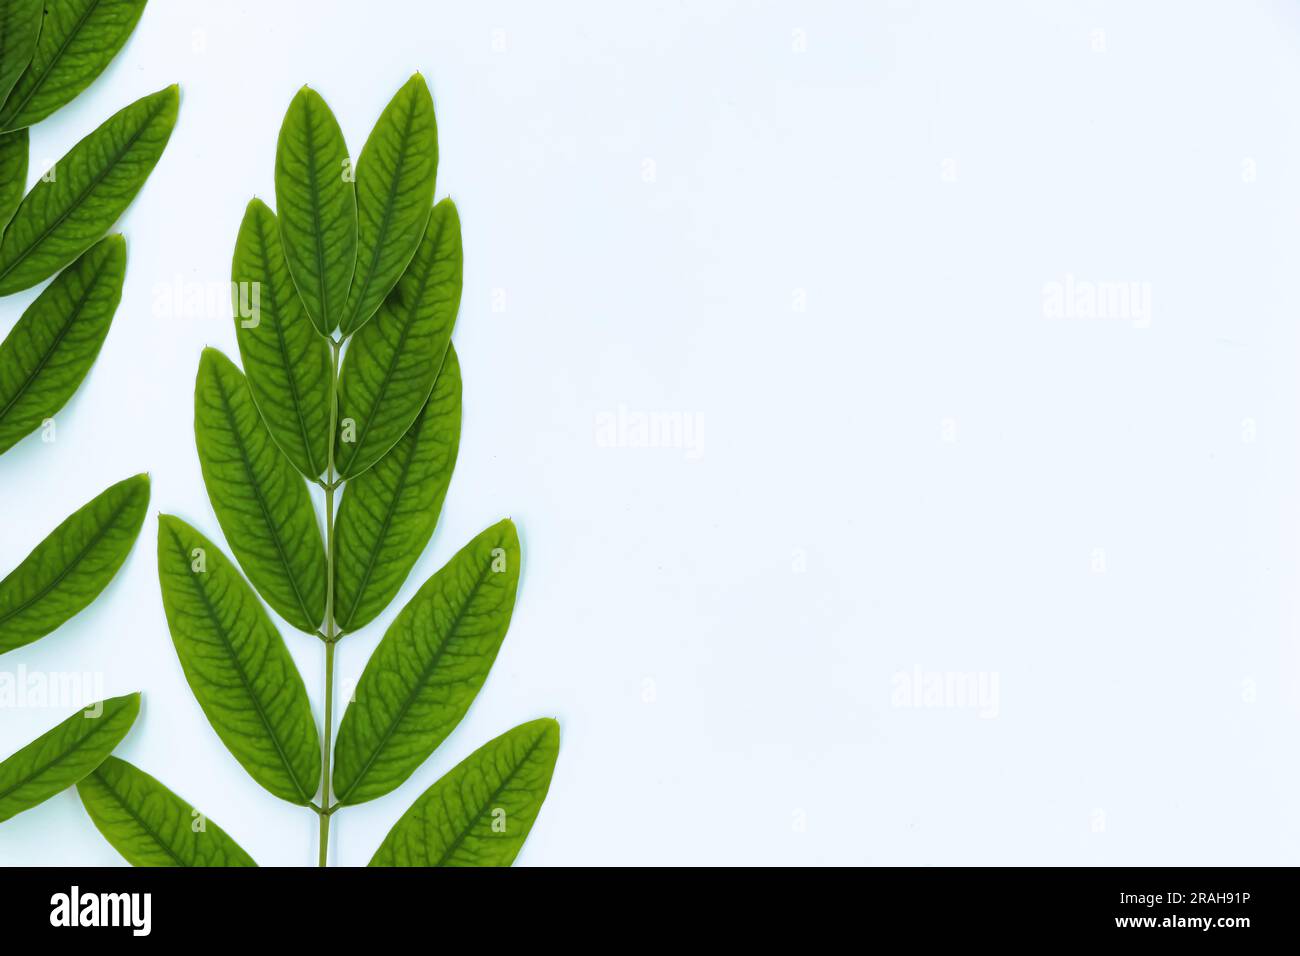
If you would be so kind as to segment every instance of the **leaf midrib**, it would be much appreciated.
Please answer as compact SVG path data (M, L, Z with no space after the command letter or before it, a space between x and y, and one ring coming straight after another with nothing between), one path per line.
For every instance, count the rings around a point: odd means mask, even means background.
M526 753L502 780L460 833L445 850L436 863L431 865L435 867L442 867L464 843L477 824L504 790L516 777L545 739L546 731L542 730L535 741L530 745Z
M52 591L56 587L83 561L87 555L107 534L121 515L131 503L131 495L126 495L121 503L117 505L108 519L101 527L97 529L85 545L51 582L27 600L0 615L0 627Z
M194 588L198 593L210 620L213 624L228 654L243 687L249 698L253 703L259 720L265 728L290 779L304 803L309 801L311 795L306 792L289 760L276 732L270 722L259 696L255 691L232 644L228 640L216 610L203 587L197 583ZM189 563L189 553L175 530L168 528L184 565Z
M74 28L68 33L27 94L11 113L7 111L0 125L7 124L22 113L36 93L41 89L71 44L99 5L102 0L94 0L77 22ZM22 77L31 67L30 63L16 82L21 83ZM41 32L43 32L45 16L42 15Z
M253 493L275 546L289 583L305 620L311 623L312 617L306 606L293 568L289 562L286 550L280 538L277 524L272 517L252 466L251 460L234 416L234 411L220 374L218 371L213 377L222 400L222 405L231 433L238 448L246 479Z
M0 283L17 267L22 263L70 216L119 164L123 158L150 127L163 108L163 101L159 99L159 105L152 109L140 126L128 139L122 149L118 150L111 161L105 165L92 179L88 186L79 193L76 197L9 265L0 270Z
M349 332L355 331L362 320L360 313L373 281L375 268L379 260L384 241L392 222L393 206L398 190L398 184L406 162L409 145L409 137L416 110L416 104L412 102L407 112L403 128L402 145L394 168L394 172L385 202L384 211L371 254L370 262L357 299L357 307L347 317L349 324ZM353 288L356 288L354 271Z
M103 774L101 768L93 772L91 776L115 799L117 803L146 833L178 866L187 867L192 865L177 855L156 830L135 811L131 806L127 804L125 799L111 784Z
M41 356L40 360L0 411L0 423L13 407L26 393L39 373L44 369L64 339L84 310L108 265L109 256L105 254L94 275L86 284L71 314L58 331L53 341Z
M0 800L4 800L15 791L31 782L72 755L78 752L109 725L109 721L105 719L104 724L93 728L85 735L77 739L74 745L40 767L5 790L0 791Z
M353 783L342 793L336 796L343 803L358 787L397 731L427 683L430 676L445 655L447 648L451 643L459 626L491 569L491 563L480 569L477 579L446 631L446 636L405 697L396 715L390 722L380 740L373 749L369 757L358 771Z

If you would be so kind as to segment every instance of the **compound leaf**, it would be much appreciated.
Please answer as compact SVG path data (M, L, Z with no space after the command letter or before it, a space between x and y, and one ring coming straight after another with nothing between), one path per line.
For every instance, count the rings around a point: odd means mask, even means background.
M143 473L114 484L68 517L23 560L0 584L0 654L32 642L56 629L90 604L109 583L127 557L141 529L149 499L150 481Z
M358 236L356 269L341 324L344 336L352 334L368 321L397 282L420 244L430 212L435 186L438 157L437 131L432 97L422 76L416 74L397 92L382 113L365 144L356 167L356 197L358 216Z
M158 564L162 596L169 628L188 683L214 730L241 765L269 792L294 804L307 805L318 790L321 768L320 740L304 685L284 642L254 594L223 552L204 536L175 516L159 515Z
M285 620L300 629L313 634L324 621L326 577L325 553L316 517L304 479L277 449L255 405L242 372L219 351L209 348L202 353L195 389L195 432L202 473L217 519L238 561L257 590Z
M478 535L426 582L393 622L365 667L339 729L333 783L337 802L353 804L376 798L398 787L436 748L458 724L482 686L508 629L516 595L520 561L519 541L513 524L508 518Z
M394 825L368 865L374 866L430 867L435 866L509 866L515 859L536 819L548 791L559 749L559 724L546 718L522 724L482 746L423 793Z
M25 187L28 168L29 146L29 135L27 129L0 134L0 236L7 225L21 200Z
M356 194L345 139L333 114L318 92L304 86L291 102L279 133L275 172L275 188L280 228L289 269L309 315L320 335L328 335L338 327L345 308L356 262L358 234Z
M52 282L26 310L0 347L0 455L55 415L75 393L97 357L120 300L125 272L125 245L120 235L111 236L98 242Z
M139 711L141 694L134 693L120 697L106 699L77 712L0 763L0 822L36 805L81 780L104 760L130 729Z
M43 0L6 0L0 7L0 103L4 102L15 83L31 61L40 33L43 14Z
M10 130L29 126L43 119L73 99L100 75L131 35L144 9L146 0L57 0L48 4L33 55L0 109L0 130Z
M330 401L331 351L326 339L316 334L304 311L286 264L276 216L262 201L255 199L249 203L237 239L232 268L233 295L236 299L236 328L240 352L251 392L273 439L288 459L307 477L315 481L326 469L330 426Z
M374 619L393 600L432 536L449 486L457 454L461 422L461 376L454 348L449 347L431 396L410 429L384 459L345 486L335 525L335 621L344 632L356 631Z
M340 475L347 478L358 476L386 454L411 426L428 399L449 344L461 297L463 262L459 219L454 204L446 199L437 205L428 221L426 234L408 268L372 321L362 328L349 345L339 386L339 430L336 459Z
M83 804L96 827L112 846L132 865L142 867L253 867L257 864L228 834L149 774L121 759L109 755L101 765L76 785Z
M0 241L0 295L10 294L37 284L74 260L111 227L139 191L162 153L175 123L179 93L174 85L139 100L123 109L74 146L22 200Z

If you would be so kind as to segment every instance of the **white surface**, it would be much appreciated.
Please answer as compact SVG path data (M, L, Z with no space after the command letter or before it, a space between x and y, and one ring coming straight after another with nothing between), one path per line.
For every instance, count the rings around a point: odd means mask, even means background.
M442 154L438 194L455 196L465 224L466 284L456 339L466 378L463 446L441 527L395 606L340 650L341 680L354 680L399 605L471 535L507 513L521 526L527 563L514 624L485 690L447 744L398 793L336 816L333 863L361 864L416 795L484 740L535 715L558 716L564 741L553 789L520 863L1294 864L1300 852L1300 641L1297 634L1297 317L1300 313L1300 14L1291 3L655 3L153 2L125 53L91 90L33 133L34 157L55 157L121 105L176 80L183 86L180 121L163 162L121 224L130 244L126 294L98 365L59 420L56 443L30 438L0 460L1 568L7 571L68 512L116 479L147 469L154 477L151 517L130 562L96 606L41 643L4 656L5 669L99 671L107 695L143 689L146 709L120 751L206 811L264 864L312 863L317 819L262 792L223 749L188 691L167 634L155 573L155 511L176 512L221 541L201 483L191 431L193 374L203 345L236 351L224 298L214 311L166 319L155 310L156 286L226 282L237 224L250 195L271 199L275 135L293 91L309 82L336 110L355 156L388 96L417 68L429 79L437 104ZM19 864L120 863L68 792L0 827L0 861ZM1045 316L1044 288L1065 279L1149 283L1150 322ZM894 675L915 671L995 675L998 697L977 707L903 708ZM702 429L685 448L612 447L597 426L620 410L681 413ZM69 707L0 712L0 755L57 722ZM320 712L321 646L284 628ZM5 332L32 294L3 301Z

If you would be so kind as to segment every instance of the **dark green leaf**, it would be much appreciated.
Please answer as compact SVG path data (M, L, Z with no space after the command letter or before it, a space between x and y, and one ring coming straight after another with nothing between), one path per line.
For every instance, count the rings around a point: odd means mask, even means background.
M150 485L148 476L143 473L113 485L71 515L49 535L0 584L0 654L32 642L49 633L89 605L109 583L127 557L141 529L149 499Z
M43 0L5 0L0 5L0 103L4 102L14 84L32 59L40 33L43 14Z
M25 189L28 167L29 145L29 135L26 129L0 134L0 236L2 234L20 202Z
M240 352L254 399L276 444L303 474L315 481L326 469L329 441L331 353L327 341L316 333L305 314L286 265L275 215L260 199L250 201L237 238L232 271L237 306L235 319Z
M159 518L158 563L163 602L169 628L186 677L202 709L221 740L255 780L273 794L295 804L309 804L319 786L321 767L320 739L303 682L282 639L248 585L218 547L177 517L162 514Z
M121 110L72 148L55 166L52 179L42 179L22 200L0 242L0 295L13 293L37 284L71 262L109 229L139 191L161 155L175 123L178 104L178 90L175 85L144 98Z
M414 867L453 866L509 866L515 859L536 819L549 788L559 748L559 725L553 719L539 719L519 726L481 747L421 795L393 827L368 865Z
M401 88L386 107L367 140L356 167L356 191L359 226L356 269L341 326L345 336L355 332L370 319L401 276L422 238L434 194L438 155L437 133L432 98L424 79L417 73Z
M452 475L459 443L461 418L461 376L454 348L449 347L431 396L415 422L390 453L369 470L346 484L335 525L335 620L342 631L355 631L370 622L390 604L426 547L435 528Z
M143 867L253 867L257 864L229 835L149 774L118 758L109 756L100 766L77 784L78 793L91 819L110 844L132 865Z
M304 86L291 102L280 131L276 156L275 187L280 227L289 268L312 322L323 336L337 329L344 311L356 263L358 229L356 196L346 144L336 119L319 93Z
M248 577L268 603L291 625L314 634L324 621L326 578L325 554L316 515L304 480L276 447L255 406L243 374L219 351L209 348L202 353L195 389L195 434L204 481L215 512L227 540Z
M520 561L519 544L514 524L507 519L481 533L426 582L393 622L367 664L342 721L337 740L333 787L338 803L360 803L388 793L406 780L458 724L486 679L508 629L517 590Z
M460 301L462 282L462 256L459 217L450 199L439 203L427 223L427 232L405 274L377 314L353 339L346 355L339 388L339 439L335 458L340 476L347 478L358 476L382 457L406 434L428 398L450 341Z
M140 693L134 693L120 697L106 699L77 712L0 763L0 822L33 807L79 781L103 762L129 730L139 711Z
M97 357L120 300L125 272L125 245L120 235L111 236L94 245L49 285L24 313L0 347L0 455L57 413L77 390Z
M0 130L9 130L33 125L73 99L100 75L129 38L145 6L145 0L52 0L48 3L33 57L0 109Z

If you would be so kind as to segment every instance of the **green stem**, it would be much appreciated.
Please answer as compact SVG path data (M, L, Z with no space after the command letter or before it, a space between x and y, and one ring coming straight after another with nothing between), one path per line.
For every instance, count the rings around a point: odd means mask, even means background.
M324 638L325 648L325 691L322 774L319 819L319 867L327 866L330 818L332 811L330 804L333 675L335 644L338 638L334 617L334 568L335 564L334 541L334 495L337 486L335 480L334 444L337 431L337 394L339 363L341 344L331 338L332 363L330 389L330 422L327 473L325 488L325 513L327 576L326 605Z

